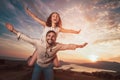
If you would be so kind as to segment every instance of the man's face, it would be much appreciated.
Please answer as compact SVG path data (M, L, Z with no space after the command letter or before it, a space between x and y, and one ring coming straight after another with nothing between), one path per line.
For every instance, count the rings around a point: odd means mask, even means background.
M56 40L56 36L55 33L51 32L47 34L46 39L46 40L49 45L53 45L54 44Z

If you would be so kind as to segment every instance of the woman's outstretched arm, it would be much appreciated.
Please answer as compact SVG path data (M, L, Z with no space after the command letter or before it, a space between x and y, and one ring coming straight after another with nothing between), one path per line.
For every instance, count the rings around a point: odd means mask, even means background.
M39 18L34 14L27 8L25 8L26 13L29 15L35 20L43 26L45 27L46 26L46 22Z
M80 30L76 31L71 29L60 28L60 32L67 33L71 33L78 34L82 31Z

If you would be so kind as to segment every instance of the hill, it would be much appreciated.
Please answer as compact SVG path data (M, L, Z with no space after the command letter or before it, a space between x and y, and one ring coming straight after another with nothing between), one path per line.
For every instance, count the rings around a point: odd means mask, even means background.
M99 62L91 63L86 63L80 64L78 65L89 67L102 69L111 70L115 71L120 72L120 63L115 62L101 61L97 61Z

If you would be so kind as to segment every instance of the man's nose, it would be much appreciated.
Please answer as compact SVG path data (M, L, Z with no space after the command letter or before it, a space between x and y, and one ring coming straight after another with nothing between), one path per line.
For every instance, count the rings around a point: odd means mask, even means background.
M52 39L52 37L49 38Z

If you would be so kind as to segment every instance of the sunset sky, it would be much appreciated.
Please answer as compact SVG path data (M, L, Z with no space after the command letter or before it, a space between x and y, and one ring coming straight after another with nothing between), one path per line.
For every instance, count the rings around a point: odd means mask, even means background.
M58 52L58 56L59 60L73 61L76 62L84 62L89 61L87 62L102 61L113 61L120 62L120 0L0 0L0 56L6 56L20 58L28 58L28 56L32 55L33 51L34 51L34 47L28 43L25 42L21 40L18 41L16 35L8 31L5 27L5 22L9 22L14 25L15 29L33 38L40 38L41 34L43 31L43 27L26 13L24 8L27 7L36 15L40 18L46 21L49 14L53 12L57 12L60 14L62 21L63 27L69 29L78 30L82 29L80 34L70 34L60 33L58 37L57 41L63 43L67 43L81 44L85 42L88 42L88 44L85 48L73 50L62 51Z

